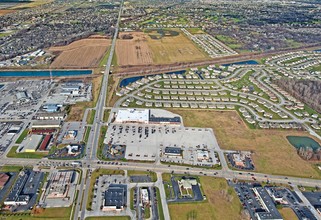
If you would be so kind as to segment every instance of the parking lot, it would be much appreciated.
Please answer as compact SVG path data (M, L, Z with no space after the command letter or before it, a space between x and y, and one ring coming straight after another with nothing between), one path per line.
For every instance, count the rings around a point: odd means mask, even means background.
M85 131L85 125L82 124L82 122L65 122L62 127L58 136L58 143L66 144L73 143L79 143L83 140L83 136ZM70 131L74 131L75 134L73 135L68 135L69 130Z
M176 125L134 124L126 123L128 124L115 124L117 123L109 125L104 142L105 144L122 145L126 145L125 158L135 160L148 160L153 161L159 159L160 155L160 148L166 147L166 146L196 149L205 145L209 150L219 149L212 130L205 128L192 128L184 127L180 125Z
M120 175L103 175L96 179L96 181L94 187L94 194L92 202L92 210L95 212L102 212L101 210L101 206L103 206L103 203L105 192L111 183L112 184L127 184L127 177ZM129 192L127 188L127 195L129 195Z

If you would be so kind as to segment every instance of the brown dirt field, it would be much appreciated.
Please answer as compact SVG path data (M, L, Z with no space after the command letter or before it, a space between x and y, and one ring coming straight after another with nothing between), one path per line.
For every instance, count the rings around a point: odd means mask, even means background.
M55 53L60 53L53 62L50 67L53 68L93 68L98 67L101 59L102 59L111 43L112 42L108 39L93 37L89 38L76 41L68 45L59 47L52 47L48 50Z
M311 163L300 158L297 153L294 147L287 141L286 136L290 135L305 136L313 137L306 132L300 131L265 130L261 129L254 130L247 127L239 116L236 111L184 110L180 110L170 109L170 111L182 116L184 121L184 126L207 127L212 128L219 144L222 149L233 150L249 150L254 151L253 160L257 172L279 175L293 176L321 178L321 172L317 170L312 162Z
M190 40L181 33L177 36L166 36L159 39L151 39L148 35L148 44L153 54L153 60L155 64L164 64L180 62L187 62L210 59L204 52L203 52Z
M123 32L119 34L119 38L121 38L116 41L116 52L118 64L119 66L138 65L145 65L152 64L153 62L153 57L152 52L149 47L147 43L147 35L146 35L142 32L135 32L125 33ZM132 39L123 39L125 35L130 35L134 38Z
M17 10L3 9L5 10L0 10L0 16L4 16L3 15L11 13L16 11Z

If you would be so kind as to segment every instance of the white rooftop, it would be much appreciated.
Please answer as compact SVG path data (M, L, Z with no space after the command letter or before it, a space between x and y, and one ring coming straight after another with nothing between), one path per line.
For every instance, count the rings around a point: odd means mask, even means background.
M115 122L121 122L119 123L126 122L139 122L148 123L149 119L149 109L122 109L118 110Z

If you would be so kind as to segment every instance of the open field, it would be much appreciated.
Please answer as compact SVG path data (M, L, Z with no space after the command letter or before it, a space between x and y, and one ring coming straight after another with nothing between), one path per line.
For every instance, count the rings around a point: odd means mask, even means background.
M235 220L238 219L242 219L241 215L242 207L240 202L233 188L229 187L225 179L221 179L217 178L201 176L200 181L203 192L206 196L207 200L200 202L189 203L173 204L168 204L171 219L179 220L192 219L198 220L199 219L210 219L214 220L225 219Z
M296 215L292 209L290 208L283 208L278 210L282 216L284 220L296 220L298 219Z
M192 61L205 60L209 57L204 53L196 46L193 43L193 42L186 37L180 32L178 36L169 36L165 35L159 39L152 39L151 37L147 37L147 41L150 48L153 54L153 60L155 64L164 64L180 62L188 62ZM154 35L156 33L150 32Z
M14 12L15 12L15 10L7 9L4 9L0 10L0 16L2 16L6 14L8 14Z
M71 211L71 207L66 207L68 208L56 208L38 209L32 212L34 212L35 213L28 214L20 213L22 214L17 213L16 215L6 216L0 216L1 219L12 220L39 220L43 219L54 220L69 220L70 218Z
M145 65L152 64L153 62L153 56L152 52L147 43L147 37L149 37L142 32L136 32L124 33L124 32L119 34L120 39L117 40L116 45L116 53L117 57L118 65L122 66L135 65ZM133 39L128 39L128 38L132 38Z
M301 159L297 154L295 148L290 145L285 136L291 135L308 136L312 138L307 132L299 131L266 130L261 130L249 129L244 123L235 111L185 110L179 110L171 109L171 111L182 116L185 126L208 127L213 129L220 147L227 150L247 150L254 151L253 158L255 167L257 172L272 174L306 177L321 178L321 173L315 169L314 164Z
M55 54L59 54L54 60L50 67L53 68L93 68L98 67L101 59L103 58L109 47L111 42L110 40L100 36L91 36L91 37L73 42L69 45L58 47L52 47L48 49Z

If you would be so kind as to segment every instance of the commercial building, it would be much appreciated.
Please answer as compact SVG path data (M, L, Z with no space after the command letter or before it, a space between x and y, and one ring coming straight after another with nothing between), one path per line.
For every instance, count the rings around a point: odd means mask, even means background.
M164 152L166 156L182 156L182 149L177 147L166 147L165 150L165 152Z
M124 209L126 205L127 197L127 187L126 185L118 184L110 184L108 188L105 192L103 204L102 211L120 211Z
M194 178L184 178L180 180L178 180L178 184L179 186L184 188L186 190L190 189L191 190L193 185L197 185L198 183L196 179Z
M65 198L68 197L68 192L71 185L74 181L75 177L75 171L69 171L65 170L67 171L56 171L52 173L48 182L47 193L47 199Z
M204 161L208 161L210 157L209 158L209 154L208 150L200 149L198 150L197 151L197 160L200 162Z
M141 196L141 202L144 207L146 205L149 204L150 201L149 196L148 189L144 188L141 188L140 192Z
M31 134L33 135L29 136L21 143L20 148L20 149L22 148L21 152L35 152L38 148L43 138L43 135L39 135Z
M117 123L143 123L147 124L149 121L149 110L147 109L120 109L119 111L118 109L117 115L115 121Z

